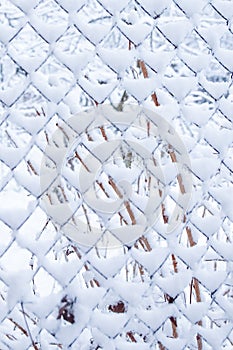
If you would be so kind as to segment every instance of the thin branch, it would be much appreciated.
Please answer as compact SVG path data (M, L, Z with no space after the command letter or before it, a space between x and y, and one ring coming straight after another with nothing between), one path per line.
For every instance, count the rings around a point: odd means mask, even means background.
M75 153L75 157L78 159L88 172L90 172L89 168L87 166L83 161L82 159L77 152L76 150Z
M21 326L15 321L11 318L8 318L8 320L12 322L24 335L28 337L28 332Z
M177 327L177 321L175 317L171 317L169 318L172 326L173 337L176 338L178 338ZM138 63L139 67L140 67L143 74L144 78L148 78L149 76L145 63L141 60L139 60ZM164 213L166 212L164 204L162 202L161 208L162 206L162 215L164 223L165 225L168 221L168 218L166 214ZM177 262L174 254L172 254L172 259L174 271L176 274L178 271ZM154 103L157 108L159 105L159 104L156 93L154 92L151 96ZM149 136L150 130L150 123L151 122L147 123L147 132ZM159 194L161 198L162 194L162 193L159 189ZM153 157L153 160L156 167L156 161ZM178 179L180 185L182 179ZM176 158L174 158L175 154L174 155L172 154L174 160L175 162ZM163 346L162 343L161 346Z
M137 342L134 336L132 331L127 332L126 334L129 338L131 341L131 342L136 343Z
M34 174L34 175L38 175L37 171L35 169L30 160L28 160L27 163L29 167L32 171Z
M35 350L39 350L39 349L35 343L32 337L29 327L26 317L24 309L23 302L21 302L21 307L23 314L23 316L25 323L28 335L31 341L32 345L34 349Z
M149 76L146 66L144 62L145 61L140 60L138 61L139 67L140 67L143 74L144 78L148 78ZM157 107L161 104L159 104L157 96L155 92L153 93L152 93L151 97L156 107L157 105Z
M105 140L106 141L108 141L108 139L107 135L103 126L100 126L99 128L103 137Z

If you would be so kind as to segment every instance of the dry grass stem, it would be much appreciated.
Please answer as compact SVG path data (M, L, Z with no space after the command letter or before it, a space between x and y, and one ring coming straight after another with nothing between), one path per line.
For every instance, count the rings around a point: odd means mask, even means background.
M28 337L28 333L24 328L11 318L8 318L8 320L12 322L15 326L16 327L26 336Z
M33 174L38 176L38 174L31 162L32 161L28 160L27 163L29 167L33 173Z
M77 152L76 150L75 152L75 156L81 163L88 172L90 172L89 168L87 166L83 161L82 159Z

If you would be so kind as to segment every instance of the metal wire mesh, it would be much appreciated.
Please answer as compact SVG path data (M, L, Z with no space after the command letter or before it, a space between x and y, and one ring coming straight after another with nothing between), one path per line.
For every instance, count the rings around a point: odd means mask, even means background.
M0 159L1 163L0 226L0 349L224 349L232 349L233 340L232 307L232 193L232 108L233 104L232 83L232 21L233 11L232 1L222 0L186 2L182 0L172 1L127 0L75 1L3 0L0 4L0 106L1 136ZM191 200L174 235L165 234L178 193L186 194L180 174L174 167L178 162L179 150L168 143L158 142L151 150L152 160L160 159L166 173L165 187L170 191L167 199L158 205L161 216L156 224L152 224L145 234L134 236L131 242L123 242L114 249L110 249L106 243L100 247L96 244L84 245L63 235L59 225L48 214L41 202L41 161L52 143L59 151L80 126L86 151L90 152L92 142L115 140L120 129L115 121L110 120L110 126L88 124L84 130L80 115L85 111L95 110L108 105L116 114L123 113L128 106L141 107L158 114L173 128L186 147L190 161L189 170L192 175ZM126 143L119 150L109 167L118 166L134 173L136 165L147 172L140 172L140 185L135 179L133 188L143 198L150 192L151 176L132 145ZM103 197L121 198L122 193L107 171L101 175L98 185ZM77 201L76 189L69 177L47 198L63 203L67 201L67 193ZM139 208L125 203L125 209L115 213L122 227L135 226ZM140 127L144 126L144 134L134 133L134 141L148 140L158 126L152 117L138 120ZM84 166L85 150L77 148L67 157L67 164L74 173ZM78 210L87 228L96 218L89 212L85 202L81 202ZM63 144L56 145L56 132ZM76 129L69 121L77 118ZM164 189L158 187L160 195Z

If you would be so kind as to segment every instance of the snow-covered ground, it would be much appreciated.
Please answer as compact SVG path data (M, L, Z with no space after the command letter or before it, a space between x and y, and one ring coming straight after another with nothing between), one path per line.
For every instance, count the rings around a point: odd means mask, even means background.
M233 339L232 305L233 289L233 208L232 204L233 138L232 124L233 90L232 86L233 14L233 0L160 1L156 0L49 0L1 0L0 5L0 241L0 349L79 349L83 350L170 349L232 349Z

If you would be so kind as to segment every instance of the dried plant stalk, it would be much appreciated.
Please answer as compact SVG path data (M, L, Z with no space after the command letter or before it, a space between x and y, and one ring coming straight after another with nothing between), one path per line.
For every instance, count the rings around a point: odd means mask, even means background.
M193 280L196 297L197 302L201 302L201 297L199 283L197 279ZM149 76L145 63L141 60L139 60L138 63L139 67L140 67L143 74L144 78L148 78ZM182 177L179 173L177 176L177 180L179 185L180 190L182 194L186 193ZM192 233L190 228L187 227L186 230L189 242L191 247L195 245L196 244L193 239ZM169 144L170 152L169 152L172 162L176 163L177 161L176 155L172 148ZM202 341L201 337L198 333L196 338L197 340L198 350L202 350ZM155 106L159 106L159 102L158 101L157 96L154 92L151 96ZM177 263L174 255L172 255L173 266L175 272L178 272ZM177 337L178 335L176 331L176 327L177 327L176 323L172 322L173 334L174 337ZM184 215L184 222L186 222L186 218ZM199 321L200 326L201 325L203 321ZM165 218L163 214L164 221L165 223ZM162 209L164 209L163 213L165 212L165 208Z
M149 76L146 66L144 62L145 61L140 60L138 61L139 67L140 67L143 74L144 78L148 78ZM157 106L158 108L159 104L158 99L156 93L154 93L156 92L152 93L151 97L156 107Z
M8 320L12 322L14 325L16 327L26 336L28 337L28 333L24 328L11 318L8 318Z

